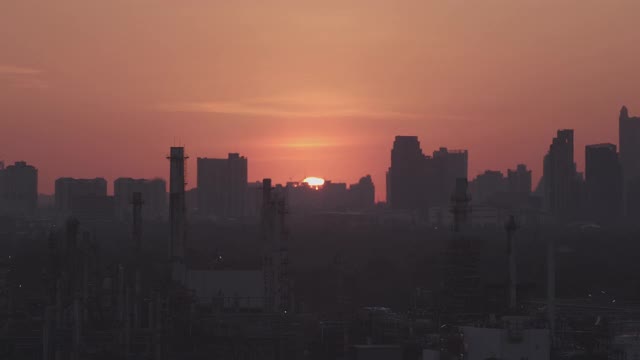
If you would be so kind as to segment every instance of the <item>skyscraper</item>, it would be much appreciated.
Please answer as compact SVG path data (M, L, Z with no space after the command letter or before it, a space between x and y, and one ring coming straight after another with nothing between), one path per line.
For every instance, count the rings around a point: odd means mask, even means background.
M37 191L38 179L38 172L36 168L23 161L17 161L14 165L10 165L5 168L3 164L0 168L0 211L13 215L30 216L36 212L38 195Z
M530 195L532 187L532 174L531 170L528 170L526 164L518 164L516 170L509 169L507 178L508 184L508 190L511 194L516 195Z
M620 160L623 170L625 181L640 177L640 117L630 117L627 109L624 105L620 110L619 123L619 134Z
M424 207L423 199L424 195L424 156L417 136L396 136L391 154L391 165L387 174L387 201L393 209L404 210L416 210Z
M375 188L374 184L370 175L361 178L358 183L350 185L349 189L350 201L350 207L354 209L365 209L373 207L375 204Z
M577 214L579 207L581 184L581 180L576 170L576 165L574 161L574 133L572 129L566 129L564 130L558 130L557 135L553 140L548 152L544 159L543 170L545 197L544 195L545 207L550 214L558 221L566 221L574 218Z
M626 106L623 106L620 111L619 120L619 158L622 170L624 184L623 197L625 213L630 214L630 209L636 207L628 197L633 197L635 202L639 199L634 195L640 192L640 175L640 117L630 117Z
M230 153L227 159L197 158L197 171L198 209L201 214L225 217L239 217L245 215L245 209L247 189L248 167L247 157L243 157L236 153Z
M470 184L471 191L474 203L479 204L485 203L492 200L497 194L507 192L507 181L502 172L487 170L482 174L478 175Z
M76 208L82 204L86 205L97 198L107 196L107 181L103 178L86 179L64 178L58 178L55 182L55 202L57 211L63 215L67 215L71 213L75 202Z
M427 210L434 206L444 208L448 207L450 195L455 189L457 179L462 178L466 179L468 170L468 150L449 150L443 147L433 152L433 157L423 155L417 136L396 136L391 154L391 165L387 173L387 201L394 210Z
M434 205L442 207L448 206L450 200L450 196L456 188L456 182L460 179L468 179L468 150L449 150L443 146L440 149L433 152L433 157L427 161L427 176L431 179L427 179L431 191L428 195L430 205Z
M596 145L587 145L585 151L586 160L585 179L586 183L587 203L590 217L597 221L608 222L616 220L620 216L622 208L622 173L615 144L598 144Z

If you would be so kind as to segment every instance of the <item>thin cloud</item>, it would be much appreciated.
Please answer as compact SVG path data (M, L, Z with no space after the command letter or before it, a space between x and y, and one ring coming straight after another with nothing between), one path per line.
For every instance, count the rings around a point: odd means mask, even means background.
M0 84L5 83L9 84L11 87L33 89L40 89L48 87L48 84L39 75L43 72L38 69L27 67L0 64Z
M418 118L420 114L390 110L376 109L370 104L352 98L319 94L301 94L291 96L264 98L259 98L237 101L184 102L160 105L156 108L161 111L178 112L190 112L213 113L271 117L300 118L308 117L319 118L335 118L356 117L379 118Z
M7 65L0 64L0 75L36 75L42 72L42 71L37 69L17 66Z

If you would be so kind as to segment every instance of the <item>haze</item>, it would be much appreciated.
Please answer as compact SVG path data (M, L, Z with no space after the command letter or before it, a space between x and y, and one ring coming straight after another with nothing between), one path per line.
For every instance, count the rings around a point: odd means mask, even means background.
M522 162L534 169L534 184L541 174L542 158L557 128L575 128L578 155L587 143L617 142L617 115L624 103L632 114L640 114L640 32L638 28L639 1L321 1L130 1L48 1L10 0L0 2L0 160L26 160L39 168L41 192L52 193L54 179L61 176L116 178L120 176L167 178L165 153L170 145L183 144L192 158L238 152L249 158L250 180L272 177L277 183L313 175L336 181L355 182L368 172L374 177L378 199L383 200L389 153L394 135L419 135L426 154L441 146L470 149L470 177L487 169L503 170ZM188 163L192 170L191 185L195 185L195 161ZM579 167L583 167L584 158L577 156Z

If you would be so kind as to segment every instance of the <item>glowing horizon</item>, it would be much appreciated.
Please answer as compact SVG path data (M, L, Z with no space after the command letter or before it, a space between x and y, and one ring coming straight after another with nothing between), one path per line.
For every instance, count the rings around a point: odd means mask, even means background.
M575 128L575 157L580 172L584 167L584 145L618 141L617 119L621 105L627 105L632 115L640 113L639 81L640 44L640 31L633 31L640 2L632 0L593 1L495 0L483 2L403 0L399 1L328 0L320 3L285 0L270 2L187 1L157 0L152 3L118 0L95 2L76 0L45 1L25 0L4 2L0 8L2 54L0 64L0 159L8 163L21 159L39 168L39 191L52 194L56 177L105 177L110 183L119 176L169 179L164 153L177 138L192 156L224 157L231 151L248 157L250 181L269 177L279 184L313 173L350 182L370 173L376 186L376 200L384 201L391 146L396 135L418 135L426 155L440 147L469 150L469 177L489 169L504 172L522 162L533 170L534 186L541 175L543 157L558 128ZM194 164L191 169L190 187L195 184Z

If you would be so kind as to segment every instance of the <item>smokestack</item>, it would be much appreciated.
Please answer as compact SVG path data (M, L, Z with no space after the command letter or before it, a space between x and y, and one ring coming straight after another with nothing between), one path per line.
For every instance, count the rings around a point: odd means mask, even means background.
M183 147L171 147L169 159L170 161L170 241L169 256L172 267L172 274L173 279L184 283L186 271L184 260L186 244L186 211L185 188L185 157Z
M516 262L515 247L514 239L516 230L518 229L518 225L516 224L515 219L513 215L511 215L505 225L505 229L507 233L507 251L509 262L509 307L511 310L515 310L517 306L516 290L517 284Z

